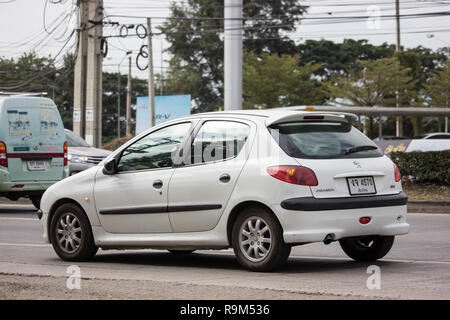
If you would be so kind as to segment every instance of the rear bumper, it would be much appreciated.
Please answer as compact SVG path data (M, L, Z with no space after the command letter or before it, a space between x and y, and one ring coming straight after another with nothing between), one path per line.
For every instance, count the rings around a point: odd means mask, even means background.
M276 214L280 222L283 229L283 238L286 243L297 244L316 242L320 242L324 240L327 235L331 235L332 240L338 240L343 238L373 235L390 236L400 235L409 233L410 225L406 222L407 209L407 205L383 207L332 210L312 211L302 211L288 210L281 207L281 205L276 205L271 208ZM359 222L360 217L371 217L370 223L364 225Z
M295 198L284 200L281 204L281 208L289 210L314 211L335 210L369 208L400 206L406 205L408 198L402 191L398 194L392 195L370 196L351 197L339 198L321 198L307 197Z
M43 193L46 189L55 183L65 178L69 175L69 169L67 165L62 172L62 176L60 180L39 180L17 181L13 181L13 180L8 170L4 168L0 169L0 194L4 194L13 193L19 195L27 195L39 193ZM18 187L23 186L24 187Z
M0 181L0 193L11 193L26 194L30 193L39 192L43 193L46 189L58 181L44 181L40 182L32 181L31 182L27 181L5 182ZM20 186L23 185L23 187L18 187L14 188L14 186Z

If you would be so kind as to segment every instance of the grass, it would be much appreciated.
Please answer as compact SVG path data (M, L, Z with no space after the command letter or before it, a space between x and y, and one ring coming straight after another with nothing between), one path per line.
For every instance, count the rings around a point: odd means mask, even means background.
M450 201L450 186L440 185L427 184L423 184L408 182L403 182L403 189L406 194L410 200L445 200Z

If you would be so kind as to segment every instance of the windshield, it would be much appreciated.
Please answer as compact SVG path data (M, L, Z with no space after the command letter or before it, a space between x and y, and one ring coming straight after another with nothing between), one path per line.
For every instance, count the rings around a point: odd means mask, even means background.
M379 157L383 154L372 141L357 129L350 124L345 122L321 121L312 121L310 122L295 122L278 124L269 128L271 134L281 147L289 156L297 158L316 159L349 158L356 158Z
M71 131L66 129L65 132L69 148L70 147L90 147L88 143L80 137Z

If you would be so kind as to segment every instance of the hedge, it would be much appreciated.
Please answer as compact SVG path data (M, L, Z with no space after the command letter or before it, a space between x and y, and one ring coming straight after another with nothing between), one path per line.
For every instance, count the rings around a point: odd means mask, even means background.
M417 182L432 183L442 185L450 185L450 150L443 151L415 152L395 152L391 153L391 159L396 163L400 170L401 176L413 176Z

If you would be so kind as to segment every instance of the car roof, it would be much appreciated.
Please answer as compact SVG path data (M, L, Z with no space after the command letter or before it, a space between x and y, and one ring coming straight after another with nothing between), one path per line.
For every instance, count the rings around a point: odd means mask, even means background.
M293 121L297 117L307 114L324 115L336 118L344 118L348 121L354 121L358 118L355 114L341 112L337 109L336 111L314 111L314 107L308 106L299 106L297 107L287 107L267 109L251 109L223 111L209 112L192 115L191 117L198 116L200 117L205 116L236 116L260 118L260 120L265 121L267 125L285 121Z

